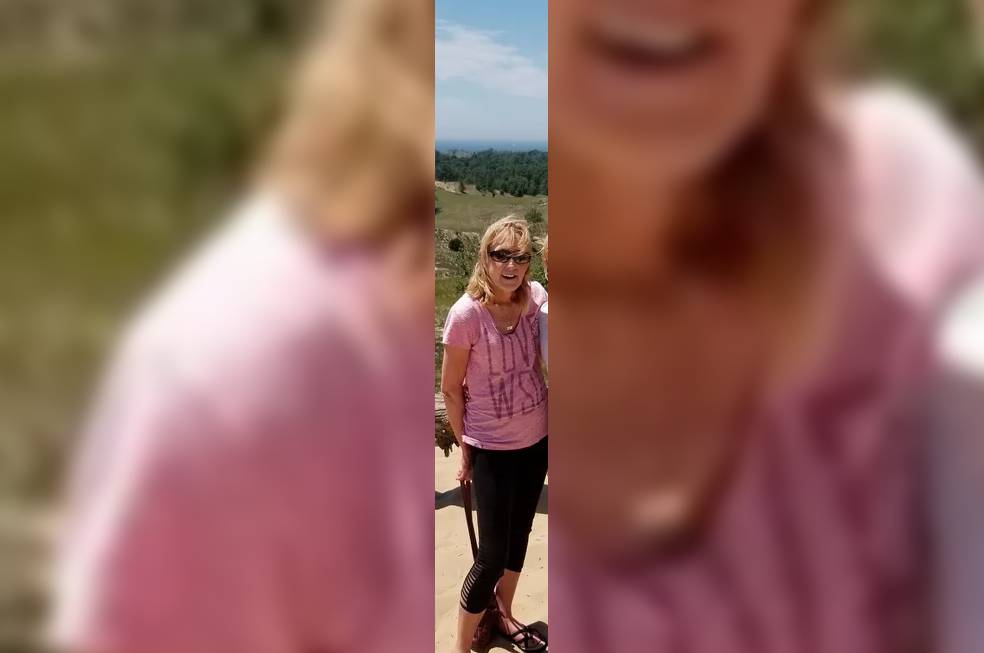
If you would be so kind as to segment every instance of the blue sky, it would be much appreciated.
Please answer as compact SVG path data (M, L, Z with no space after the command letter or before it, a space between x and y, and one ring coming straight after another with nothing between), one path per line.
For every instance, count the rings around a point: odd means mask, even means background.
M436 0L436 133L438 140L498 140L547 141L547 0Z

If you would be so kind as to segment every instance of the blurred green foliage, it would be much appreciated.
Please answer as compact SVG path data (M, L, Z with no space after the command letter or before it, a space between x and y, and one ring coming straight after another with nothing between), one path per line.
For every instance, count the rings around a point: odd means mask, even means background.
M0 211L0 415L0 494L44 494L50 490L54 450L60 448L90 387L95 369L123 316L177 257L223 210L273 109L272 99L282 73L282 55L277 51L210 49L167 51L139 57L113 59L75 67L39 62L33 67L0 68Z
M858 67L864 75L886 75L903 80L939 105L970 139L979 153L984 150L984 52L982 41L984 26L979 22L984 13L983 7L976 16L972 5L979 0L855 0L843 3L843 25Z
M147 50L104 52L79 60L50 57L0 56L0 259L0 650L15 653L40 652L36 636L47 601L41 574L49 540L49 510L60 489L65 462L111 346L128 315L202 234L224 215L275 111L288 57L283 43L179 42Z

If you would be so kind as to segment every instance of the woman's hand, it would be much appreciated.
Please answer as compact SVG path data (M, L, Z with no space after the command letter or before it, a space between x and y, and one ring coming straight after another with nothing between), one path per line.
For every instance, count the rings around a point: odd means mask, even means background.
M469 482L472 478L472 469L470 445L462 444L461 448L462 452L460 468L455 478L461 482Z

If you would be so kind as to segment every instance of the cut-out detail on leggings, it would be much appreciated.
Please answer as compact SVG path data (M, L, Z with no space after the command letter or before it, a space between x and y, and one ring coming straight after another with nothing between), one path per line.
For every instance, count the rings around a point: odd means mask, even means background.
M533 521L547 471L547 437L527 448L505 451L473 449L473 484L478 505L479 549L477 557L464 581L461 592L461 607L473 615L482 612L492 600L496 584L507 569L518 573L522 571Z

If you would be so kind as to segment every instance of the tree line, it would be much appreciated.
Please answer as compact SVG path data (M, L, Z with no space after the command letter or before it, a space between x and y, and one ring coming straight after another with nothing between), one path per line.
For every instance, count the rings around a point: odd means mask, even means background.
M452 153L436 152L436 163L435 176L438 181L451 182L461 182L468 185L474 185L479 192L486 193L502 192L515 196L536 195L546 195L548 190L547 173L547 153L542 151L515 152L487 150L473 153Z

